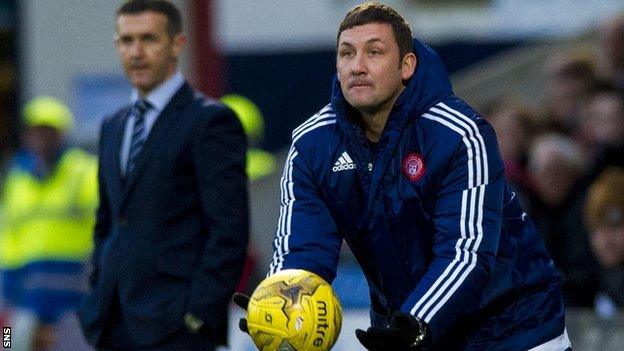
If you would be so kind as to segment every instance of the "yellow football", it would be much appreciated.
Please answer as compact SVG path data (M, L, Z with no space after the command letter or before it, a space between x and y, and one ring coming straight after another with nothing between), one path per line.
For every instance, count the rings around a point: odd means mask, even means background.
M336 341L340 332L342 321L342 313L340 303L331 286L324 280L316 274L303 270L288 269L278 272L262 281L251 296L247 312L247 325L253 341L260 351L313 351L330 350Z

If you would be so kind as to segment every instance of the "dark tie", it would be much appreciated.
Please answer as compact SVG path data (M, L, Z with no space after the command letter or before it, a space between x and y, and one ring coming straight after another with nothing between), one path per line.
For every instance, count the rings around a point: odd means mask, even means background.
M153 106L146 100L138 99L131 108L131 112L135 118L128 156L128 159L126 171L126 175L130 174L134 168L137 157L145 142L146 137L145 128L145 113Z

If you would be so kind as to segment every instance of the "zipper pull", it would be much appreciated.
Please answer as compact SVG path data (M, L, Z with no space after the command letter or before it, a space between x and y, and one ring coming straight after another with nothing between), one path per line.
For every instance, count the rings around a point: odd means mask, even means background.
M368 171L371 172L372 172L373 168L373 164L374 163L370 162L368 164Z

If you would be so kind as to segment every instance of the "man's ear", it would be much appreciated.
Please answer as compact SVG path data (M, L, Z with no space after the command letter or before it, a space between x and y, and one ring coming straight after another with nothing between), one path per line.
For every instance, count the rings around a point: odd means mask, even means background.
M417 59L415 54L410 52L406 54L403 58L401 62L401 66L400 67L402 75L402 80L405 81L411 78L413 75L415 71L417 64Z
M186 43L187 39L187 37L183 34L177 34L172 38L173 44L172 42L173 52L174 56L177 58L180 56Z

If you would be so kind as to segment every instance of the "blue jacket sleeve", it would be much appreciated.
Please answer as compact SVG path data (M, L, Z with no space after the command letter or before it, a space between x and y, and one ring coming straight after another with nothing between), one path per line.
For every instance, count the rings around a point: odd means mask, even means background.
M96 212L96 219L94 227L94 247L91 260L91 271L89 275L89 284L92 289L95 286L99 277L99 272L101 256L104 242L110 233L112 224L112 217L108 194L102 163L102 158L98 157L98 168L97 179L99 198L99 203ZM99 151L103 150L103 145L105 138L106 128L108 127L110 119L107 118L103 121L100 134Z
M247 141L242 125L231 110L220 107L213 110L204 110L206 115L197 126L193 146L192 153L197 182L198 195L201 200L202 211L208 234L203 249L203 256L201 262L195 271L189 292L189 300L187 310L204 321L211 332L219 329L224 317L222 306L227 305L242 275L249 235L248 208L248 184L245 168Z
M281 205L276 234L273 243L274 253L268 276L285 269L302 269L316 273L331 283L335 277L342 239L337 233L336 227L325 204L320 197L304 158L294 144L289 151L285 164L280 183L281 193Z
M472 129L467 125L465 129L452 126L453 131L459 134L457 145L452 154L443 155L451 159L449 169L444 176L436 197L434 214L435 234L433 250L434 258L420 282L402 306L402 310L418 317L428 323L434 340L438 339L456 320L460 316L468 314L479 308L481 292L489 279L494 264L500 236L504 185L503 168L498 151L496 138L491 127L482 120L472 120Z

